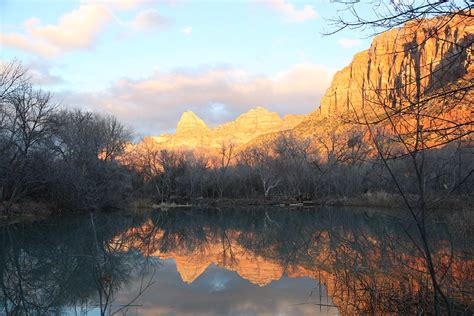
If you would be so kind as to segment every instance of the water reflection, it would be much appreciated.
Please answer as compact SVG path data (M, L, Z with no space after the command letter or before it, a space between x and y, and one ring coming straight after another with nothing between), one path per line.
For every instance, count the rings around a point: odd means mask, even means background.
M140 300L139 315L266 315L336 315L337 308L317 308L314 304L319 302L319 296L315 287L316 282L306 278L293 278L285 277L265 287L260 287L241 278L234 272L230 272L221 267L210 265L207 270L192 283L176 282L181 280L173 261L164 261L156 278L156 286L144 293ZM323 302L328 300L323 292ZM124 297L124 302L128 299Z
M417 241L410 222L378 213L339 209L295 210L253 208L249 209L175 210L140 214L86 215L26 225L8 225L3 227L0 252L1 289L0 297L7 314L43 314L60 311L70 314L96 314L101 315L135 313L142 315L174 315L215 314L275 315L280 312L288 315L331 314L412 314L429 313L432 309L429 277L417 246ZM472 313L474 267L472 226L468 219L459 221L460 216L435 218L430 222L430 237L441 285L449 295L450 308L461 314Z
M4 313L8 315L34 315L59 314L72 309L81 313L96 309L102 315L108 314L116 292L120 289L131 279L143 278L143 290L151 283L145 279L157 265L157 259L142 256L139 252L124 249L125 239L119 241L113 238L132 225L139 225L132 218L122 217L97 216L91 215L23 225L6 225L2 227L0 255L1 290L0 297ZM117 311L127 307L122 305Z

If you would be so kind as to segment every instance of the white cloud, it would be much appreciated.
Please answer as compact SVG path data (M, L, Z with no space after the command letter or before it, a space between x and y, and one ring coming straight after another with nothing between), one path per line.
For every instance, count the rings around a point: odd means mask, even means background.
M317 18L319 15L312 5L304 5L301 9L297 9L294 4L284 0L256 0L257 2L262 3L268 6L272 9L279 12L284 15L286 22L293 22L300 23L309 20Z
M152 9L139 12L131 22L123 22L114 14L113 10L122 10L133 9L145 2L144 0L97 1L87 0L82 3L78 8L61 16L58 20L57 24L43 24L39 18L33 17L27 20L23 24L23 31L15 33L4 33L0 31L0 45L18 49L47 58L51 58L75 50L85 50L95 45L99 34L103 30L113 19L121 26L143 31L154 30L168 26L172 21L160 15L157 11Z
M192 33L193 29L191 26L186 26L188 27L185 27L182 31L184 34L189 35Z
M141 12L137 14L131 23L132 27L139 30L147 30L147 31L164 28L171 24L170 20L162 16L154 9L149 9L151 10L146 10Z
M307 113L316 109L322 96L329 85L332 76L331 72L321 65L309 64L299 64L275 76L254 75L244 71L232 68L215 68L182 70L169 72L157 72L152 76L143 80L122 79L118 81L106 92L97 94L63 95L64 103L78 106L88 104L95 109L115 114L118 118L133 126L140 134L157 134L161 132L174 129L177 122L182 112L191 109L199 115L211 125L215 125L238 115L258 105L264 106L271 110L284 114L289 113ZM221 117L215 116L216 104L219 104L219 111L226 114Z
M66 52L78 49L85 49L91 47L95 42L97 35L106 25L111 20L112 16L108 9L104 5L86 4L60 17L57 25L43 25L38 18L31 18L24 22L24 33L0 33L0 41L1 45L12 47L23 50L46 57L53 57Z
M361 41L358 39L354 39L342 38L338 40L338 44L343 47L345 48L349 48L354 47L361 45Z

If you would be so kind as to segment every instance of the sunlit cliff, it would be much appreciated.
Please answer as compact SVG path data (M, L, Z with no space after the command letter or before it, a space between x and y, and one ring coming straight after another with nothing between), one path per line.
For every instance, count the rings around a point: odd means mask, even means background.
M413 21L403 27L385 32L375 37L369 49L357 53L350 64L335 74L331 84L315 111L306 116L287 115L282 120L277 114L258 107L240 116L236 120L211 128L191 111L185 112L178 123L176 133L150 137L158 147L170 149L177 148L195 149L218 148L225 144L233 143L243 149L253 145L257 146L276 138L283 133L290 134L299 138L311 138L317 147L329 142L336 136L341 144L345 144L356 134L368 141L363 128L353 121L380 119L379 115L390 115L394 113L400 116L394 127L400 133L410 135L414 125L413 119L408 111L403 111L414 104L420 105L422 124L427 130L426 134L430 145L436 145L466 134L472 127L472 105L474 97L472 86L474 71L472 48L474 36L474 23L471 18L457 16L453 18L440 17L429 20ZM315 99L315 107L319 102ZM391 113L386 114L387 108Z
M472 81L474 77L474 67L472 50L474 37L474 22L472 18L457 16L453 18L440 17L429 20L413 21L400 28L385 32L375 37L369 49L356 54L350 64L335 74L330 87L321 100L320 106L295 128L295 133L301 135L315 135L326 126L344 124L340 116L359 114L359 121L365 112L369 117L383 112L383 108L400 109L415 103L422 104L424 112L439 116L438 120L446 124L450 121L460 122L472 120L471 114L473 97ZM427 124L437 124L436 120L426 120ZM447 98L440 98L444 92Z
M204 121L191 111L187 111L183 113L177 125L175 134L163 134L159 136L152 136L151 139L155 141L158 146L170 149L174 148L179 149L214 148L218 148L225 144L231 144L239 145L244 144L256 137L267 133L278 132L291 129L303 120L303 115L288 115L282 118L275 112L271 112L262 107L258 106L239 116L235 120L224 123L214 128L210 128Z

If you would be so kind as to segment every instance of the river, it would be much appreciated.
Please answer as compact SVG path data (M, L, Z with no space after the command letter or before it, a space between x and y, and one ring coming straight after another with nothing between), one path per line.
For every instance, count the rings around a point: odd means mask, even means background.
M12 315L344 315L415 314L421 311L428 312L433 308L433 288L420 244L419 232L404 210L377 210L329 207L302 209L292 209L272 207L251 207L247 208L202 208L79 214L26 223L5 224L0 232L1 314ZM473 311L474 265L473 256L472 216L461 212L453 215L446 212L427 218L426 227L440 288L446 296L451 311L468 315Z

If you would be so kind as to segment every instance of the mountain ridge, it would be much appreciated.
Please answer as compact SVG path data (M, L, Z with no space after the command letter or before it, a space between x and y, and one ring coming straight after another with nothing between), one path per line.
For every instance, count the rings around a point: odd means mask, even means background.
M303 120L304 116L293 114L286 115L282 118L278 113L270 111L262 106L257 106L238 116L233 120L221 124L211 129L197 114L190 110L183 112L177 124L176 133L172 134L162 134L158 136L151 136L151 139L164 148L173 149L218 148L224 145L233 144L238 146L247 143L252 139L266 133L273 132L279 132L293 128Z
M259 106L240 115L236 119L211 128L192 111L185 112L178 123L176 133L150 137L160 146L169 149L216 149L225 144L233 143L241 150L253 146L260 146L285 134L302 139L310 138L317 139L316 143L337 141L342 145L359 132L357 126L347 124L341 117L350 112L366 113L367 103L385 102L394 108L403 106L416 90L415 83L417 81L423 98L451 84L456 84L462 81L471 83L474 78L474 66L472 49L459 52L459 47L472 47L474 39L474 21L458 17L448 20L444 17L435 18L409 23L399 28L383 32L374 38L369 48L355 54L349 65L336 72L329 87L315 110L307 115L287 115L282 118L275 112L271 112ZM462 105L458 110L443 114L453 122L469 122L470 113L468 105ZM438 111L436 103L426 110ZM467 95L472 101L474 93L471 88Z

